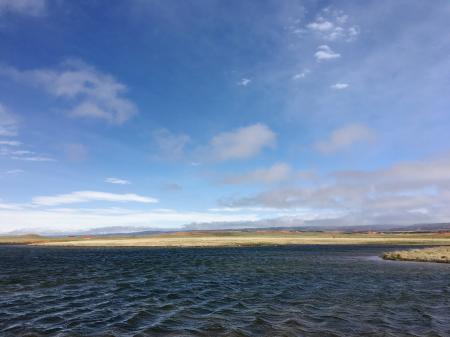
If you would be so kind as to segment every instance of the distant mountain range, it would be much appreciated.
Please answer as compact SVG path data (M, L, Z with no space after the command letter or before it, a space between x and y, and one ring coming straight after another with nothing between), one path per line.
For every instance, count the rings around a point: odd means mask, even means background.
M123 226L103 227L84 231L64 232L55 232L24 230L15 231L4 234L7 235L16 235L35 234L55 236L66 235L81 235L110 236L131 235L135 236L150 235L180 231L194 231L198 230L205 231L209 230L216 231L230 230L243 231L269 230L312 231L333 231L356 232L378 231L381 232L427 232L450 231L450 223L417 224L400 226L398 225L375 225L353 226L274 226L268 227L262 226L258 226L259 222L255 222L255 227L238 227L234 224L227 228L226 224L222 224L221 228L215 228L209 229L197 224L187 225L182 228L164 230L148 228Z

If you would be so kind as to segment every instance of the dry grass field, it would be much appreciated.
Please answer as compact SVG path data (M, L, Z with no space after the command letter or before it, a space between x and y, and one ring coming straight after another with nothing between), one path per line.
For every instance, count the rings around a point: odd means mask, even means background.
M414 261L421 262L431 262L446 263L450 263L450 246L444 247L435 247L429 248L408 250L388 252L383 255L383 259L394 260Z
M32 236L0 237L0 244L27 244L43 246L103 247L229 247L275 245L342 244L379 244L402 245L450 245L450 235L446 233L358 233L324 232L276 231L262 231L208 231L178 232L154 235L136 236L129 235L125 236L80 236L50 237Z

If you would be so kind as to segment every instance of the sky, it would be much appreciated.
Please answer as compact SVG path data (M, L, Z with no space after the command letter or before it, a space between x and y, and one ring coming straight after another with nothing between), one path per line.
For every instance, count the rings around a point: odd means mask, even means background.
M120 0L0 0L0 232L59 233L105 228L160 229L205 229L284 226L409 224L450 221L450 5L448 1L397 0L352 1L274 0L198 0L194 1Z

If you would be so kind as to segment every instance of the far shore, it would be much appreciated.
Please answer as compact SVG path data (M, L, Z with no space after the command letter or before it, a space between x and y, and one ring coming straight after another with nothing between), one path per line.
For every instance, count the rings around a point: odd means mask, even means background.
M46 237L33 235L21 236L0 237L0 244L20 244L40 246L83 247L235 247L258 246L299 245L371 244L378 245L416 245L439 246L450 246L450 232L432 232L428 233L408 232L395 233L389 232L366 232L362 233L326 232L308 232L280 230L256 230L254 231L204 231L178 232L154 235L136 236L131 235L121 236L78 236Z
M383 258L387 260L409 261L422 262L450 263L450 246L443 247L435 247L419 249L404 250L388 252L383 254Z

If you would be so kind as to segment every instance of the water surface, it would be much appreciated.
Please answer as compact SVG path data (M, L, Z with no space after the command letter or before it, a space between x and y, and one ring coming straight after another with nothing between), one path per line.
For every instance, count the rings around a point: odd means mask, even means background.
M450 336L450 265L444 264L384 261L376 257L390 247L358 246L302 246L247 248L183 249L92 249L2 246L0 250L0 336Z

